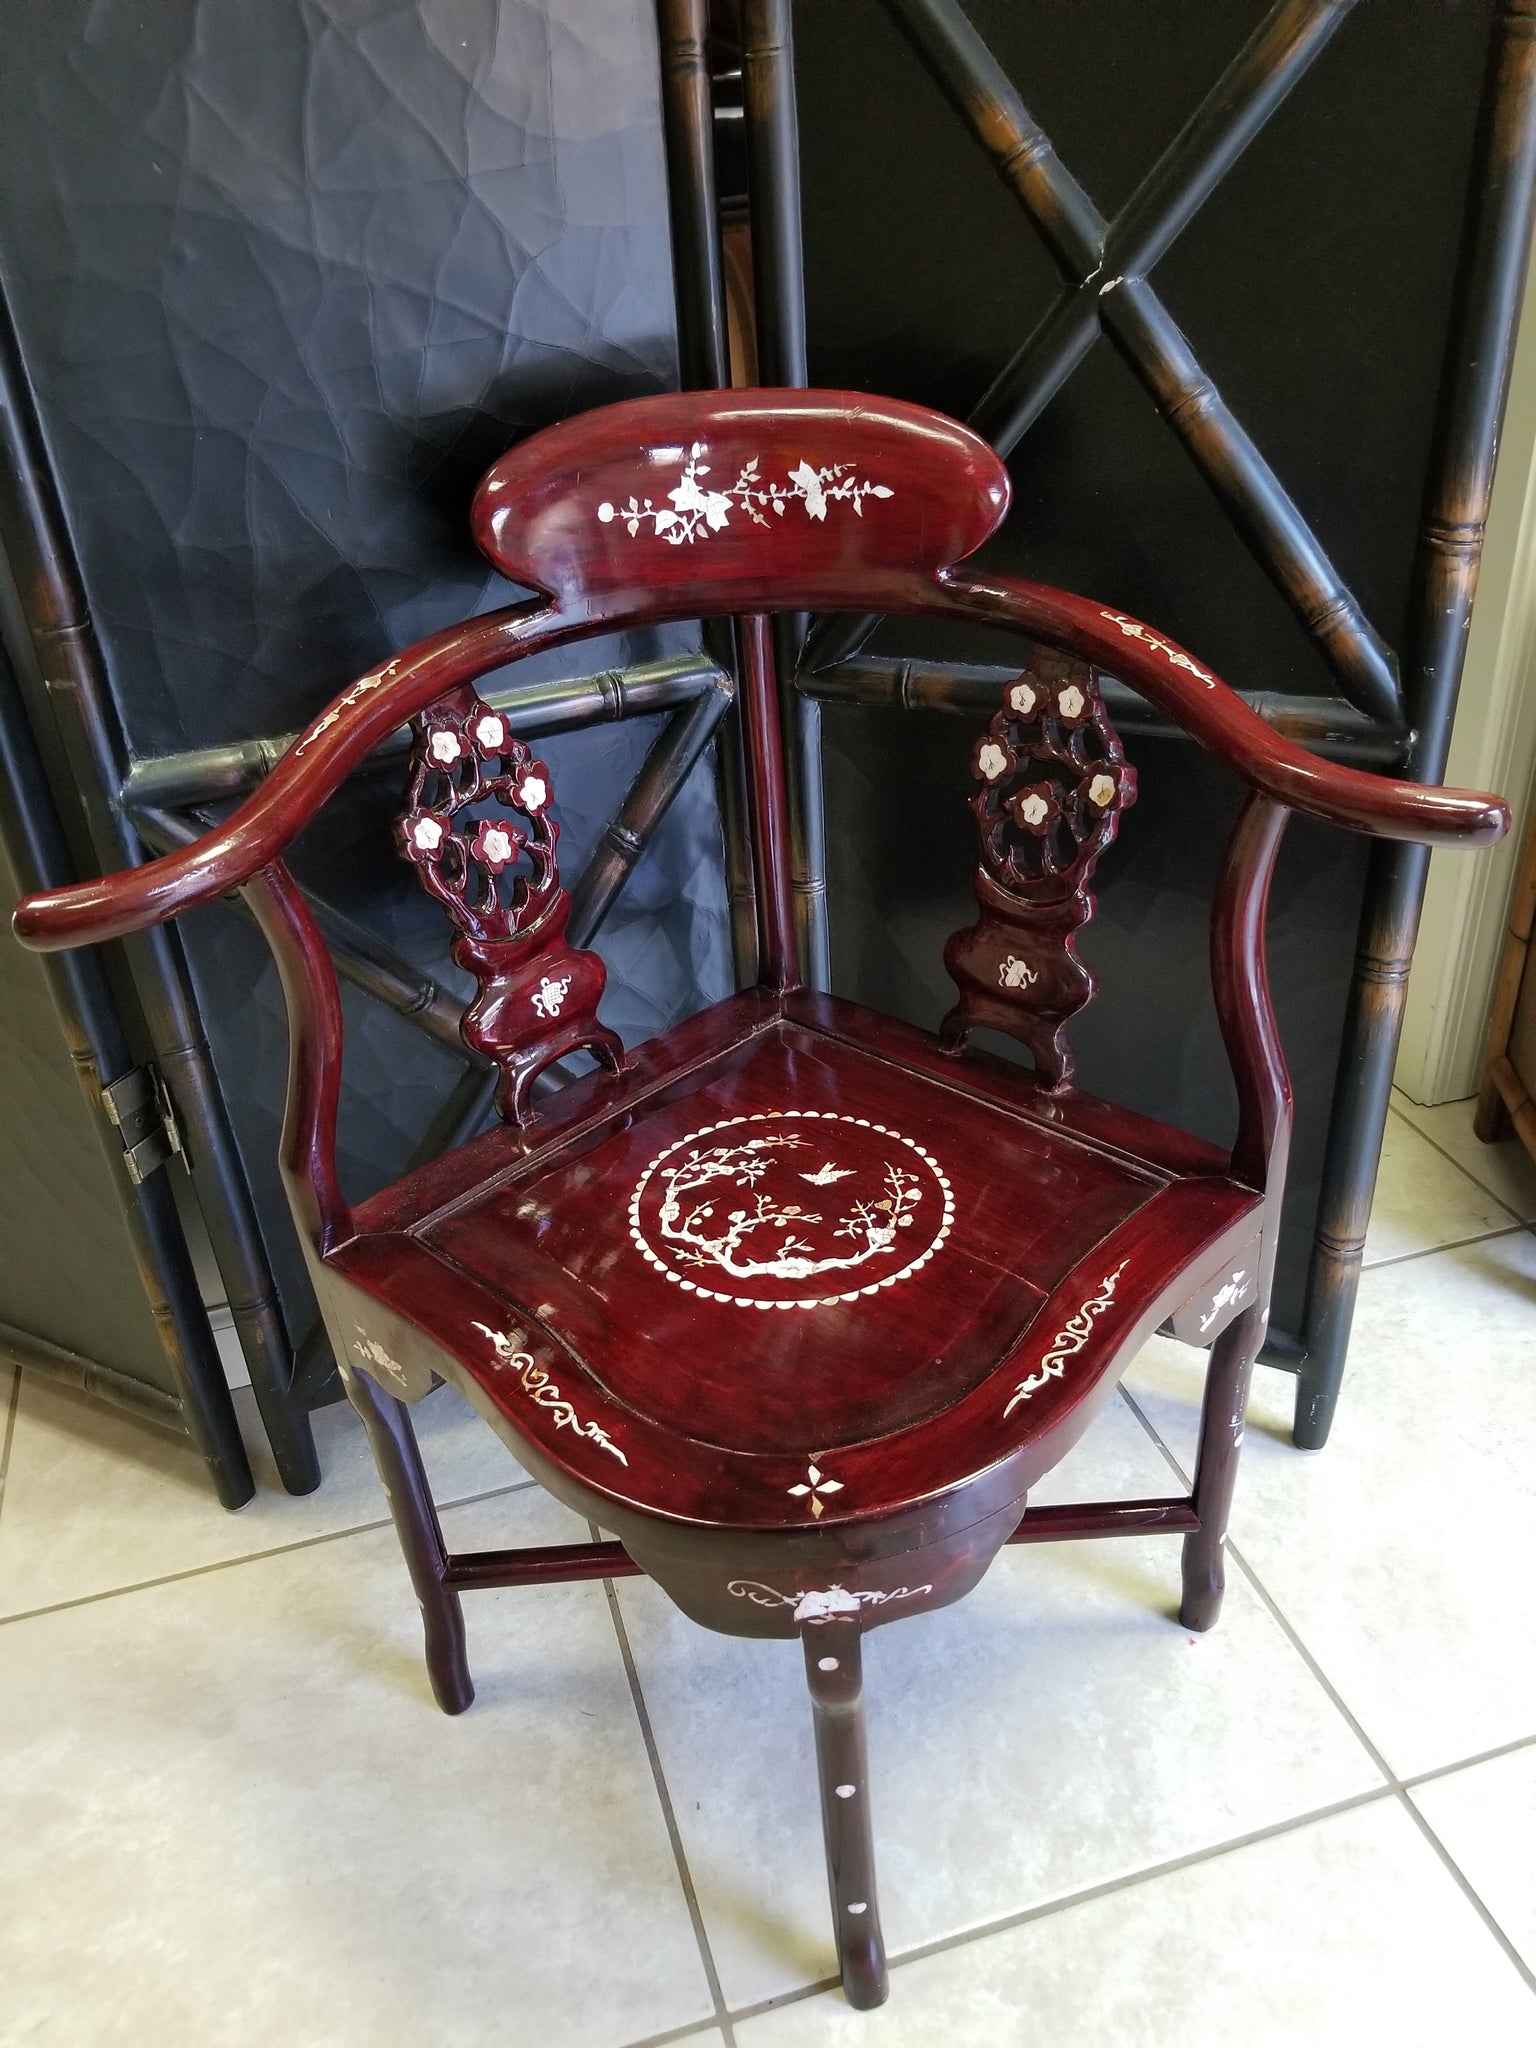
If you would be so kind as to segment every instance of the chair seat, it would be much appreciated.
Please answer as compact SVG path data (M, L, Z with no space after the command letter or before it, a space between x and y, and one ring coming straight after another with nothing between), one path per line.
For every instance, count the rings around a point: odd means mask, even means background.
M1070 1089L1049 1094L1002 1060L944 1052L930 1036L830 998L737 996L641 1049L623 1075L576 1083L530 1128L497 1130L402 1182L358 1210L358 1235L327 1260L328 1271L372 1304L352 1303L358 1361L395 1392L422 1392L434 1371L462 1386L546 1482L658 1517L718 1528L787 1529L880 1517L990 1473L989 1504L1017 1498L1076 1438L1145 1334L1187 1306L1206 1342L1252 1297L1259 1195L1231 1180L1216 1148Z

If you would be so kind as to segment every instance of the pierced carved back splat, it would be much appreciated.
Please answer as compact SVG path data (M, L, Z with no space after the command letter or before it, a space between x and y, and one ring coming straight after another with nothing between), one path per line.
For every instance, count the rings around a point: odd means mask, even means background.
M1065 1035L1067 1023L1095 994L1096 980L1076 955L1074 934L1092 915L1094 900L1089 884L1098 860L1117 832L1120 812L1135 800L1136 777L1106 716L1092 669L1082 661L1042 651L1005 690L1002 707L974 751L972 766L982 786L972 802L980 830L982 861L973 879L981 917L945 945L945 966L959 989L959 1000L940 1025L944 1043L959 1048L973 1029L984 1026L1010 1034L1028 1046L1040 1077L1053 1087L1070 1081L1075 1062Z
M414 740L406 813L397 826L402 853L417 869L424 888L445 904L458 930L451 954L481 985L460 1026L465 1042L501 1066L496 1108L517 1125L528 1120L530 1086L540 1070L570 1051L585 1046L615 1073L622 1062L622 1042L595 1017L607 977L599 956L567 945L564 936L570 901L559 881L551 773L512 732L507 719L466 687L440 698L413 722Z

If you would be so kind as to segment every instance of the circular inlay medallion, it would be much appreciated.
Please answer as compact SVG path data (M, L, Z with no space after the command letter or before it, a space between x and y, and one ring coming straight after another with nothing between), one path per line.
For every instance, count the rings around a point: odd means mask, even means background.
M954 1219L951 1184L934 1157L915 1141L879 1123L834 1112L780 1111L728 1118L677 1139L646 1166L630 1199L630 1235L642 1255L671 1282L706 1299L765 1310L828 1306L893 1287L928 1263L948 1236Z

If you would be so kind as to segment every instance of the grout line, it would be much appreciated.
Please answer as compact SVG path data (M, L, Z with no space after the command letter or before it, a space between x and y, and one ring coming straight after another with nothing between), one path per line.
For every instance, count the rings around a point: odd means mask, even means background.
M391 1527L391 1519L387 1515L379 1519L324 1532L312 1536L142 1580L103 1589L69 1599L0 1616L0 1627L204 1576L221 1571ZM506 1486L436 1504L441 1513L521 1492L539 1484L532 1478Z
M1242 1572L1268 1612L1316 1679L1386 1782L1385 1786L1430 1846L1528 1987L1536 1993L1536 1971L1528 1964L1412 1800L1405 1785L1392 1768L1240 1550L1229 1540L1226 1546L1227 1557ZM1179 1462L1129 1394L1125 1396L1174 1471L1183 1477Z
M668 2044L692 2040L725 2039L723 2028L726 2023L711 2019L653 2034L625 2044L625 2048L668 2048Z
M1384 1784L1314 1810L1292 1816L1232 1838L1062 1896L889 1956L892 1971L1054 1916L1226 1856L1390 1798L1393 1788ZM739 2023L839 1987L840 1979L831 1977L732 2012L731 2018Z
M1397 1114L1414 1132L1500 1206L1516 1218L1521 1227L1532 1228L1534 1223L1524 1221L1502 1196L1474 1173L1470 1168L1452 1154L1428 1132L1424 1130L1405 1112L1393 1105L1392 1113Z
M4 1496L19 1407L22 1374L20 1366L12 1365L12 1384L5 1420L3 1439L0 1443L0 1510L3 1510Z
M718 2026L727 2048L737 2048L730 2015L724 1996L661 1761L642 1687L613 1581L605 1578L603 1585L670 1843L714 2009L714 2025ZM594 1543L602 1539L596 1524L588 1522ZM658 2038L665 2040L684 2038L675 2032Z
M1483 1752L1423 1772L1402 1781L1405 1790L1411 1792L1419 1787L1436 1781L1449 1775L1509 1756L1536 1744L1536 1735L1516 1739Z
M1418 1251L1362 1263L1362 1273L1386 1270L1417 1260L1434 1256L1442 1252L1459 1249L1516 1234L1529 1232L1532 1227L1517 1220L1513 1224L1460 1239L1447 1241L1422 1248Z

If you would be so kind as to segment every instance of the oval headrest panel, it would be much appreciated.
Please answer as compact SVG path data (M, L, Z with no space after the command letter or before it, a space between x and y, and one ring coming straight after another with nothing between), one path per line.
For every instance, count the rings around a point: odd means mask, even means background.
M475 539L494 565L513 580L551 593L565 608L605 613L650 608L675 614L696 596L702 609L749 610L845 602L867 581L870 602L893 577L932 573L970 555L996 528L1007 509L1010 485L1003 464L984 441L942 415L899 401L850 392L784 389L677 394L622 403L577 416L534 435L498 460L482 482L472 507Z

